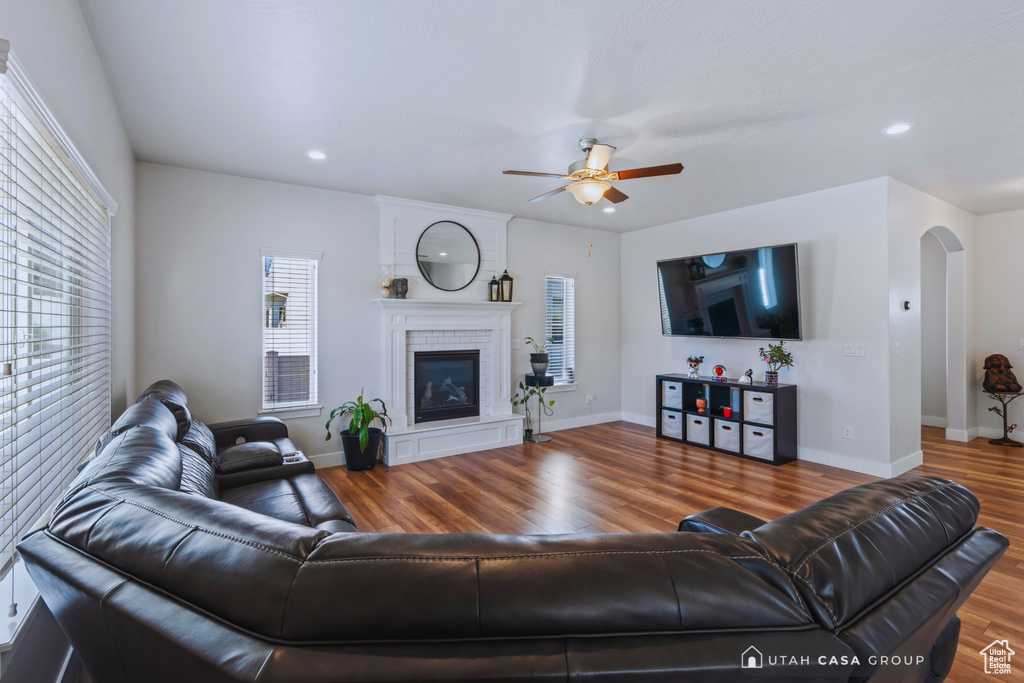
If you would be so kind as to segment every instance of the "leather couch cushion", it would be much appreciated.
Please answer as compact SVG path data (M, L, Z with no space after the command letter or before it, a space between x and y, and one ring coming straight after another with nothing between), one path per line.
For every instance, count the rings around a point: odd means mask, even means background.
M109 441L100 453L87 464L85 468L73 482L62 500L67 501L83 488L102 482L125 482L142 486L168 489L178 491L181 480L182 469L181 457L176 443L164 432L147 425L138 425L118 435Z
M166 434L171 440L176 440L178 429L178 424L170 410L164 405L157 401L144 401L131 406L114 422L108 434L112 437L121 434L137 426L144 425ZM111 439L107 438L103 445Z
M137 402L142 402L150 400L157 400L164 404L173 414L178 424L178 431L175 441L181 441L189 431L191 420L191 416L187 408L187 397L184 392L177 384L170 380L160 380L150 385L140 396Z
M717 507L690 515L681 521L678 530L684 532L724 533L738 535L744 531L758 528L766 522L754 516L724 507Z
M182 462L182 472L180 488L182 492L201 496L212 499L217 499L219 491L217 480L212 467L203 457L183 444L177 444Z
M931 476L913 475L874 482L847 490L742 534L759 543L792 576L811 612L821 625L831 629L844 625L863 609L912 576L958 539L971 531L977 519L980 504L969 491L953 482Z
M193 417L191 421L190 429L181 442L203 457L212 466L216 461L217 449L213 434L209 428L201 421Z
M255 441L232 446L218 452L216 469L219 474L231 474L237 472L268 467L279 466L283 463L283 457L278 446L271 442Z
M223 502L288 522L334 531L336 526L332 522L341 521L355 527L350 514L328 485L317 474L303 474L291 478L260 482L222 491L220 497ZM326 523L326 527L319 526Z

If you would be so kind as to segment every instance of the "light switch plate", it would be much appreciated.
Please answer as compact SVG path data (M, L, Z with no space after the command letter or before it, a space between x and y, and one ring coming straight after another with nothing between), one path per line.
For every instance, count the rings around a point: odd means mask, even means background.
M1019 341L1019 347L1020 349L1024 349L1024 338L1020 338Z
M519 350L521 349L521 345L520 340L516 339L513 339L511 343L512 345L512 350Z

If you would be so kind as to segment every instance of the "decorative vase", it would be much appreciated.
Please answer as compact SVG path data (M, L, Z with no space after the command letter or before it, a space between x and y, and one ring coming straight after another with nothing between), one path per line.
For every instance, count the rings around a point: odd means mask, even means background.
M534 376L541 377L545 375L549 366L549 353L530 353L530 360Z
M392 284L395 294L395 299L405 299L408 292L408 282L407 278L394 278Z
M778 386L778 372L766 371L765 376L765 386Z
M707 399L703 398L699 398L695 400L699 413L706 413Z

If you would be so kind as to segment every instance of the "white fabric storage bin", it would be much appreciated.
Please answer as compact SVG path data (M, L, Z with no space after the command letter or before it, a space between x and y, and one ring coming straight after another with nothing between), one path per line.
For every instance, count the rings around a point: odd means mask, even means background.
M683 414L666 410L662 410L662 416L661 435L678 439L683 439Z
M744 393L744 400L743 407L744 413L742 417L744 421L756 422L764 424L773 424L773 412L774 414L773 401L774 395L769 392L759 392L746 390Z
M662 381L662 407L682 410L682 396L683 392L682 383L678 382L672 382Z
M706 417L689 414L687 416L687 440L691 442L701 444L706 446L710 444L710 428L709 430L710 419Z
M754 425L745 424L743 427L743 454L768 460L774 460L773 429Z
M715 419L715 447L725 450L736 452L740 452L740 424L723 420Z

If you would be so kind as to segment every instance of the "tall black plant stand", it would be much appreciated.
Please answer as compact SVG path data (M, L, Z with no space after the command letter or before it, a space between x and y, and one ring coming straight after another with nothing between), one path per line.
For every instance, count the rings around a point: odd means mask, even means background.
M1024 447L1024 443L1012 439L1008 436L1017 426L1016 424L1008 425L1008 406L1013 400L1022 395L1022 392L987 392L990 398L1000 403L1000 407L993 406L989 408L989 411L994 412L1003 418L1003 437L996 439L989 439L990 444L1014 447Z
M538 395L537 429L535 431L530 443L541 443L551 441L552 437L541 433L541 428L542 416L544 412L543 395ZM545 375L541 376L528 374L525 377L526 384L535 387L549 387L554 385L554 377Z

